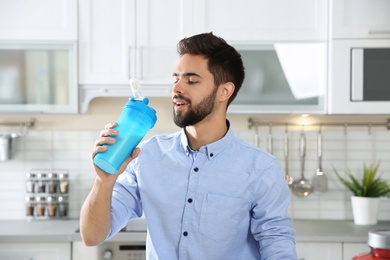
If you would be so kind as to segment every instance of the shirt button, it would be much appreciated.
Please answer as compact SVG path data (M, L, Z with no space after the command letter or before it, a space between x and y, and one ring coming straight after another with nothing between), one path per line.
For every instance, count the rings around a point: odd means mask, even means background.
M199 168L198 170L198 167L195 167L194 170L196 172L198 172Z
M213 153L210 153L210 157L213 157Z
M183 233L184 236L188 236L188 232L186 231L184 232Z
M190 198L186 201L188 201L188 203L192 203L193 202L192 198Z

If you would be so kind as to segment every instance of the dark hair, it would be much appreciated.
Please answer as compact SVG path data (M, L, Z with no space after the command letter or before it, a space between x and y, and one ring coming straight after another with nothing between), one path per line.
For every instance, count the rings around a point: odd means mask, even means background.
M215 86L228 82L232 82L235 87L234 91L228 102L228 106L235 98L243 83L245 76L244 66L240 55L235 48L231 46L223 39L210 32L196 35L182 39L177 46L178 53L182 56L185 54L198 55L205 57L208 61L208 69L214 77L214 82Z

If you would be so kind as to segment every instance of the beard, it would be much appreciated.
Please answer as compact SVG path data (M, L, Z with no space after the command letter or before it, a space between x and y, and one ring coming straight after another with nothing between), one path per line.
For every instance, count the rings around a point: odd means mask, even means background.
M192 106L192 102L188 99L179 94L174 97L185 100L188 105L188 112L182 111L177 111L173 110L174 122L178 127L182 128L188 126L194 125L202 120L206 117L213 111L215 104L215 100L217 93L217 87L214 87L213 92L208 96L203 99L198 105Z

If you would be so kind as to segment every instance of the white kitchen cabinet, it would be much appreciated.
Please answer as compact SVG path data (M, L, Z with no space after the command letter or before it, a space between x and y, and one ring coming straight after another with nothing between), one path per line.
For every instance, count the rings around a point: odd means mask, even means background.
M0 260L19 260L23 259L44 260L71 260L71 242L67 243L17 243L5 244L7 243L0 244Z
M355 256L359 255L360 254L367 253L371 250L370 249L367 244L368 243L343 243L343 260L350 260Z
M143 82L171 83L171 76L178 59L176 45L180 38L180 0L164 1L151 0L147 1L133 0L116 1L102 0L79 1L80 22L79 27L79 58L80 68L79 83L85 85L103 84L108 85L128 85L129 78L136 77Z
M342 243L322 243L302 242L298 242L296 245L297 254L299 260L331 260L342 259Z
M36 40L68 40L73 41L77 40L77 0L52 0L48 1L44 0L36 0L32 1L28 0L13 0L11 1L0 1L0 8L1 12L0 19L0 40L25 40L29 41Z
M129 85L129 78L136 77L141 82L142 92L145 96L169 96L172 82L172 73L179 58L176 48L177 43L181 38L181 9L180 0L165 1L151 0L146 1L134 0L115 1L103 0L79 1L80 20L79 25L79 82L81 89L80 110L85 112L91 99L100 96L131 96L131 91Z
M386 0L375 0L374 2L370 0L333 0L332 17L332 31L333 29L332 37L340 39L344 38L390 38L390 1Z
M276 0L272 1L262 0L257 1L249 0L236 1L234 0L215 0L211 1L203 0L192 1L182 1L189 6L183 9L187 11L184 16L185 22L183 26L187 35L204 32L211 31L229 41L237 41L241 42L254 41L286 41L327 40L328 0Z

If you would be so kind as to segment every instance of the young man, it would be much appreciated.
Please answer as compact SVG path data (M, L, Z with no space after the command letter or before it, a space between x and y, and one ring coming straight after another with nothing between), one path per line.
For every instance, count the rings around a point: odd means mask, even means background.
M290 199L290 194L281 166L275 157L235 137L232 127L226 117L227 106L232 102L240 88L244 79L244 67L239 53L222 39L209 32L180 40L178 50L181 57L173 74L174 82L172 90L174 121L182 130L177 133L166 136L156 136L142 143L122 166L116 175L109 175L94 166L97 175L94 185L81 210L81 234L85 244L89 246L97 245L112 237L132 219L140 217L144 213L148 227L147 244L147 253L148 259L172 260L177 259L243 260L258 259L296 259L294 232L291 219L287 212ZM99 152L104 152L108 147L101 145L115 142L110 136L117 136L117 131L112 129L117 123L110 123L102 130L92 152L92 158Z

